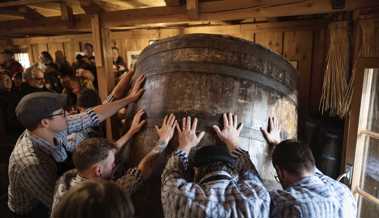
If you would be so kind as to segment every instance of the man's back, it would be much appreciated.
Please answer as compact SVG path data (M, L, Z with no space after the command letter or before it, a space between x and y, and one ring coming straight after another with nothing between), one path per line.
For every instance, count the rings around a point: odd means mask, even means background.
M270 193L271 197L271 206L270 217L286 217L293 218L291 217L314 218L345 218L349 217L354 218L356 217L356 203L349 189L344 185L322 174L320 171L316 170L315 175L306 177L290 187L284 190L275 191Z
M236 217L243 218L252 217L257 218L262 217L267 217L270 198L267 192L259 178L252 170L234 177L224 171L214 171L204 176L199 182L195 183L185 180L185 170L181 171L186 164L186 156L177 151L170 159L162 176L162 200L165 216L169 218L174 217L189 217L193 218L208 217ZM240 159L248 159L241 156ZM241 155L249 155L245 153ZM245 166L249 166L247 163Z

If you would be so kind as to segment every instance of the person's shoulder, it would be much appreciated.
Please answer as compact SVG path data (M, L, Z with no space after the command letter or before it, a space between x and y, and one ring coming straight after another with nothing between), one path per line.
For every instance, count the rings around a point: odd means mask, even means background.
M17 166L24 170L33 169L37 170L40 168L51 167L55 166L55 163L49 155L45 153L33 146L33 142L26 132L24 132L17 141L10 158L10 162L13 166Z
M57 185L56 183L57 187L59 186L64 187L65 187L65 188L70 186L71 181L77 176L78 172L76 169L72 169L66 172L57 180Z
M269 192L271 200L271 204L278 205L293 205L298 204L298 202L296 198L289 192L285 190L275 190Z
M22 67L21 63L16 60L12 60L12 65L19 67Z
M253 175L248 179L242 179L238 178L238 182L236 184L236 188L237 188L242 192L246 194L249 193L253 195L254 196L258 195L262 197L264 196L268 196L268 192L266 188L260 179L257 175Z
M344 184L328 176L319 173L318 176L324 184L340 194L346 193L344 194L350 194L351 192L349 188Z

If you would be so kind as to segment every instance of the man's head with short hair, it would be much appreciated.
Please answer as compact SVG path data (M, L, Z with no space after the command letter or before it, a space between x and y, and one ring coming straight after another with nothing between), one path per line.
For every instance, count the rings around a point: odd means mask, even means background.
M113 183L99 180L100 181L89 181L74 187L64 195L62 199L58 204L52 215L53 218L91 218L95 217L120 218L130 218L134 217L134 208L130 196L120 187Z
M291 183L304 177L313 174L315 167L315 160L311 150L306 144L293 140L286 140L279 143L274 149L272 156L272 160L274 167L276 170L280 181L283 187L288 187Z
M104 138L90 138L81 142L76 148L73 154L73 162L76 168L80 173L85 174L89 177L97 178L110 179L112 175L115 164L115 155L116 147L113 143L108 140Z

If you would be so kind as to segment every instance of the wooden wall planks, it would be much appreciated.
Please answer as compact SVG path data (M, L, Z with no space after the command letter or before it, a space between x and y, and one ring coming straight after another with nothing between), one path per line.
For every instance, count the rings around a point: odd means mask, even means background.
M282 55L290 61L296 61L299 74L299 112L307 114L309 110L317 110L321 93L323 69L322 64L325 57L325 51L324 46L326 25L321 24L315 25L314 29L302 21L300 22L290 22L283 24L267 24L255 26L250 24L213 26L187 27L164 28L158 29L143 29L113 32L111 34L111 42L109 46L115 46L119 48L120 54L127 62L127 55L129 51L140 51L149 45L149 41L161 39L181 34L194 33L203 33L226 34L242 38L259 43L277 53ZM40 37L12 40L16 46L23 46L26 44L31 44L30 49L31 62L37 62L41 51L47 50L54 56L55 50L63 50L69 62L73 62L75 58L75 53L82 50L84 43L92 41L90 34L83 34L79 35L74 35L51 37Z
M284 37L283 32L259 32L255 33L255 42L260 44L264 46L281 55L283 55L283 41Z

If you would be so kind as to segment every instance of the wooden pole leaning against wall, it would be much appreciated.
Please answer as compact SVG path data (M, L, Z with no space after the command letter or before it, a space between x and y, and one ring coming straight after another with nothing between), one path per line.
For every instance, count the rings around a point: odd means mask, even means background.
M112 60L110 44L110 29L105 27L102 21L101 14L92 14L91 17L91 24L92 40L94 44L94 49L96 61L98 84L99 96L103 102L114 86L114 76L112 72ZM106 137L111 140L113 139L112 130L111 119L106 119Z

